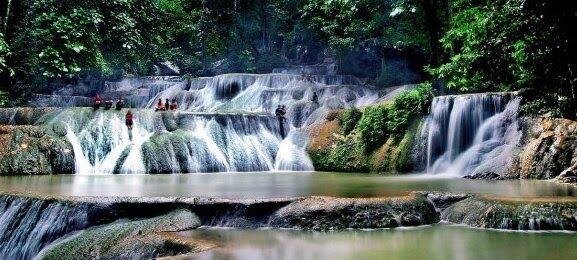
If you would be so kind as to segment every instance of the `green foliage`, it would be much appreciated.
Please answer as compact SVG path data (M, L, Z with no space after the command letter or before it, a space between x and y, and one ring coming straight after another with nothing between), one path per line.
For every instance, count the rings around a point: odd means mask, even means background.
M387 123L389 119L390 110L390 106L372 106L374 107L369 107L364 110L363 115L359 122L357 126L357 131L360 135L361 142L362 142L367 150L371 151L383 144L386 139L390 133L388 130Z
M363 41L377 41L380 45L397 49L411 48L415 47L425 51L430 50L429 45L430 39L423 17L425 13L424 2L417 0L361 0L357 1L345 0L310 0L303 6L303 17L309 26L315 30L321 32L322 36L332 48L338 52L343 52L356 46Z
M492 1L458 0L452 2L453 15L450 19L450 28L445 34L441 42L446 51L453 54L447 62L435 68L430 69L433 75L445 81L448 88L461 92L508 91L524 88L534 88L541 92L540 101L529 105L535 107L537 103L551 105L547 110L558 111L561 116L576 116L575 87L576 77L574 72L575 62L571 57L570 35L572 34L570 26L575 20L575 8L569 8L560 1L520 0L500 0ZM562 102L571 98L573 102ZM558 100L561 102L551 102L546 100Z
M352 132L361 118L363 114L363 113L356 108L351 108L353 109L348 109L343 112L339 117L339 123L341 127L343 135L347 135Z
M0 90L0 107L4 107L8 105L9 97L8 98L8 93L4 92Z
M6 73L13 74L12 70L8 67L7 60L8 55L10 55L10 52L8 44L6 43L4 39L4 35L0 32L0 74L2 73Z
M366 108L356 128L367 151L371 151L383 144L389 136L393 135L398 136L403 135L407 129L411 120L428 112L433 96L431 84L421 84L418 88L399 94L392 103L380 106L375 106Z

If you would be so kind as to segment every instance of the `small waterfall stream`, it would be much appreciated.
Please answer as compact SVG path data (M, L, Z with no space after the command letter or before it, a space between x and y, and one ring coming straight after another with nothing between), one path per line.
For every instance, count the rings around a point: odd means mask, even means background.
M70 232L86 228L88 224L87 209L82 206L73 206L65 203L55 202L48 200L41 200L13 197L15 196L0 196L0 258L5 259L32 259L45 246L62 236Z
M518 145L521 137L520 125L517 116L520 100L511 93L488 93L480 94L436 97L433 102L426 129L428 137L427 150L427 172L431 174L443 174L457 176L472 175L484 173L501 173L511 161L514 148Z

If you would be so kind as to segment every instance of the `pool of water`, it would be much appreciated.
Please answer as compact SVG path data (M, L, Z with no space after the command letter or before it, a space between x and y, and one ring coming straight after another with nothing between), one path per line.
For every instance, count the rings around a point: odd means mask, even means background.
M216 248L193 255L192 259L206 260L219 259L249 259L253 260L278 259L296 259L300 260L317 259L462 259L577 259L577 235L573 233L549 232L508 232L474 229L460 226L437 224L438 225L411 228L364 231L351 230L335 232L308 232L285 230L253 230L215 229L211 228L180 232L180 236L214 244Z
M389 176L362 174L285 172L267 173L256 173L179 174L169 175L65 175L43 176L22 176L0 177L0 192L22 192L46 195L83 196L128 196L143 197L170 196L242 199L265 198L282 198L302 196L369 197L402 195L412 191L442 191L474 193L512 197L538 197L577 196L577 187L544 181L519 180L497 181L471 180L456 178L437 178L423 175Z

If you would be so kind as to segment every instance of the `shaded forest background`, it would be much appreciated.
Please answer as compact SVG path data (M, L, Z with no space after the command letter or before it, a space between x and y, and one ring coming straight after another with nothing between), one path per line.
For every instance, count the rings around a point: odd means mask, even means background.
M154 75L167 61L179 67L179 74L195 77L234 72L269 73L276 67L304 64L335 64L338 74L348 74L367 79L369 83L381 87L431 81L439 93L464 93L526 89L529 97L523 108L525 113L577 118L575 62L575 39L576 11L569 1L522 0L228 0L6 0L0 5L1 28L0 33L0 106L17 105L33 93L49 93L53 85L70 84L84 80L102 81L132 75Z

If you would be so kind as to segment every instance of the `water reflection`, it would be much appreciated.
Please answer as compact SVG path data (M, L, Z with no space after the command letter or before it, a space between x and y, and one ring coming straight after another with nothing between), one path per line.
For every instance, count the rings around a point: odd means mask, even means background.
M450 178L432 178L419 175L390 177L362 174L282 172L283 173L225 173L203 174L145 175L76 175L0 177L0 191L19 192L30 192L40 194L79 196L175 196L226 198L276 198L317 195L319 196L358 197L396 196L412 191L442 191L475 193L514 197L573 196L577 195L577 187L543 181L520 180L496 181L473 180Z
M474 259L577 259L577 250L574 246L577 241L577 235L570 233L532 233L491 231L439 224L426 227L369 231L349 231L320 233L284 230L260 230L204 229L182 232L178 235L198 241L210 241L219 246L214 249L194 255L193 259L205 260L220 259L249 259L253 260L268 259L296 259L300 260L315 259Z

